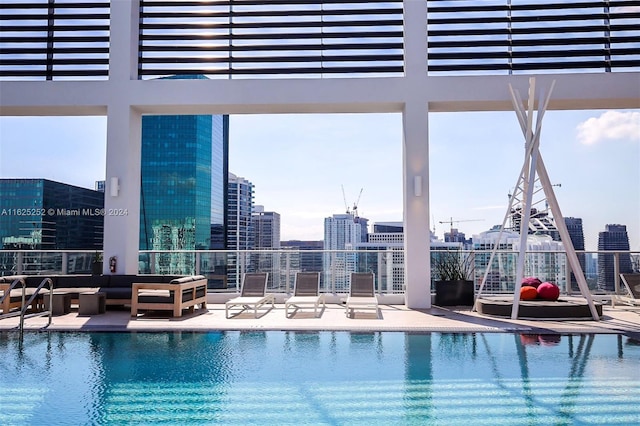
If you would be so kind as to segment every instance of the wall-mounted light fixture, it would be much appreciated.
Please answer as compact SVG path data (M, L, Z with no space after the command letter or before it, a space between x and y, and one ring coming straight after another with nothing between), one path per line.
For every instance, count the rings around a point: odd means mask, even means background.
M117 177L114 177L110 178L110 195L113 197L117 197L119 193L119 180Z
M414 194L417 198L418 197L422 196L422 177L420 176L414 176Z

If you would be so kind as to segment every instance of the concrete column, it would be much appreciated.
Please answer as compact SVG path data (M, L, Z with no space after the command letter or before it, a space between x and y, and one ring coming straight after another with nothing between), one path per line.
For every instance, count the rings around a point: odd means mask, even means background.
M404 69L406 78L422 82L422 87L426 83L427 51L427 1L418 1L406 0L403 2L404 26L403 30L404 56Z
M404 229L405 267L405 303L408 308L417 309L427 309L431 307L430 272L429 189L428 127L428 108L424 102L415 101L406 104L403 114L403 157Z
M125 83L129 80L137 80L138 67L139 15L140 0L117 0L110 3L110 39L109 62L109 80L122 82Z
M403 191L405 267L405 303L407 307L415 309L431 308L430 273L429 174L428 143L428 111L427 100L419 94L421 88L427 87L427 74L426 70L427 44L426 36L427 32L427 1L404 1L404 56L405 79L409 82L408 87L417 88L407 93L403 114Z
M140 220L141 130L141 114L126 105L116 105L108 107L107 138L107 155L105 203L104 238L104 273L109 275L109 259L113 256L117 256L117 268L115 274L138 274L139 228Z
M117 260L116 274L138 274L138 266L140 202L141 148L141 115L131 107L128 87L131 80L137 80L139 0L119 0L111 3L110 12L110 39L109 77L112 92L107 109L107 138L104 243L104 260L103 273L111 274L109 260L114 255Z

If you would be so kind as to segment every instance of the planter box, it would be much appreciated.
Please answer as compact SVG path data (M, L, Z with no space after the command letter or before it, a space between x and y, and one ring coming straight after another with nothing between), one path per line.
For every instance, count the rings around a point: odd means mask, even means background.
M95 275L101 275L103 270L103 262L93 262L92 265L92 274Z
M455 281L436 281L435 284L436 292L435 305L444 306L472 306L474 302L474 281L457 280Z

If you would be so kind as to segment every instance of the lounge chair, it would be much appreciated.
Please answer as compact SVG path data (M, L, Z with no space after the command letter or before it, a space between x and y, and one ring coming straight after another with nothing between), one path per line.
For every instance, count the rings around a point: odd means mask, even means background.
M225 306L226 318L230 318L229 313L229 309L238 306L242 306L242 310L232 316L238 315L241 312L248 309L254 309L255 318L258 318L258 309L267 303L271 302L271 309L274 309L275 297L273 294L267 294L266 291L268 277L268 273L244 273L243 280L241 287L241 295L226 302Z
M613 295L612 299L612 306L615 306L616 303L626 304L632 306L640 305L640 273L621 273L620 276L621 280L620 281L626 290L627 294L623 295Z
M326 307L324 294L319 294L320 272L298 272L295 277L294 290L294 295L285 301L285 314L287 318L291 318L296 311L292 312L291 317L289 314L289 307L295 307L296 310L304 306L314 306L314 315L318 317L318 306L322 303L323 308Z
M351 278L350 293L347 299L345 308L346 308L346 317L353 317L354 311L356 309L374 309L378 318L379 316L378 302L375 293L374 285L375 277L373 273L352 273Z

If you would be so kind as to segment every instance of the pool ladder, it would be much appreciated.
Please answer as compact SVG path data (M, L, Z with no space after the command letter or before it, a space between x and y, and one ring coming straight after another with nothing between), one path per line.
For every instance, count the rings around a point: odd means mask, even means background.
M10 298L11 291L20 285L22 290L21 299L21 307L19 311L4 313L0 315L0 319L10 318L20 315L19 330L21 334L24 329L24 320L28 318L48 315L48 324L44 327L48 327L51 323L52 319L53 285L52 279L47 277L42 280L28 300L27 301L26 288L26 284L25 277L19 277L14 280L9 287L0 298L0 306L8 296ZM45 297L49 296L48 310L34 312L27 314L28 307L32 305L38 296L40 292L48 283L48 293Z

